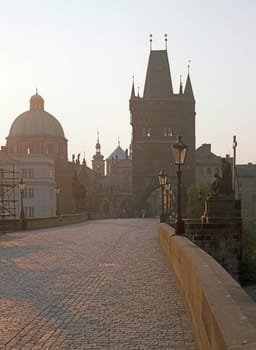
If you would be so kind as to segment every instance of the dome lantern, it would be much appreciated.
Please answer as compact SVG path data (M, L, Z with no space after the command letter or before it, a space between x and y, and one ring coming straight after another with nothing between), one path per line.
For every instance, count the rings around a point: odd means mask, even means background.
M44 111L44 101L42 97L38 94L38 90L36 88L36 94L31 97L30 100L30 110L35 110Z

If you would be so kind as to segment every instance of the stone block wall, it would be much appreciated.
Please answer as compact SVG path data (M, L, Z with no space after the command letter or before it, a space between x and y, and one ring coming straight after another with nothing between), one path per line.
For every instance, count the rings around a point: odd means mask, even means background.
M222 265L231 276L238 281L240 281L240 276L242 252L242 223L240 219L235 222L221 223L213 223L209 224L203 223L186 223L186 235L189 239L215 259L218 263Z
M256 305L249 297L240 286L214 259L184 236L175 235L174 229L170 226L166 224L159 224L158 231L161 245L166 256L170 267L176 278L177 282L185 301L192 320L193 329L199 350L252 350L256 349Z

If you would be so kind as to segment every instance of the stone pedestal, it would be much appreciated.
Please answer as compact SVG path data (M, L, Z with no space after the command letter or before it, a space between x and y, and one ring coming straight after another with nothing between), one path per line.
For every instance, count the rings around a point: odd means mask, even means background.
M202 223L217 223L236 222L241 220L241 200L235 200L234 195L225 195L227 196L221 195L223 196L210 196L206 199L205 204L205 209L204 213L202 217Z

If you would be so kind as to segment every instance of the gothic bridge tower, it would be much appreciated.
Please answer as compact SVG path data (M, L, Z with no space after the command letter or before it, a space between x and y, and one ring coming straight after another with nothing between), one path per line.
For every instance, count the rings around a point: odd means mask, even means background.
M184 92L181 81L178 93L174 93L172 83L167 51L167 46L164 50L151 50L148 63L143 95L142 97L135 95L134 86L133 82L129 105L131 117L130 121L132 128L132 157L133 167L132 176L134 203L137 210L143 208L147 199L151 192L159 186L158 181L158 175L161 168L165 169L168 175L168 179L174 192L175 192L177 183L176 170L172 157L171 150L171 145L176 142L176 138L180 133L183 137L183 141L188 145L188 153L182 176L182 185L184 189L195 182L195 102L189 72L187 76Z

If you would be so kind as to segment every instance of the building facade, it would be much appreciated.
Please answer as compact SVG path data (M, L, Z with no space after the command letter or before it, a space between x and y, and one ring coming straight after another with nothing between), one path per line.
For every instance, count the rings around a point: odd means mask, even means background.
M23 179L25 186L23 194L23 203L24 213L26 218L39 217L51 217L56 215L55 173L54 162L51 158L41 155L22 155L8 156L5 149L0 150L0 167L2 170L2 176L0 180L1 186L1 202L2 204L1 213L7 217L14 218L19 218L21 211L21 196L18 185L19 181ZM11 205L12 210L8 210L8 206L10 208ZM10 187L13 187L12 192L10 191Z
M196 149L196 183L197 185L206 186L210 186L211 184L214 180L214 175L216 174L221 175L221 157L216 155L215 154L211 152L211 144L202 144L201 146Z

